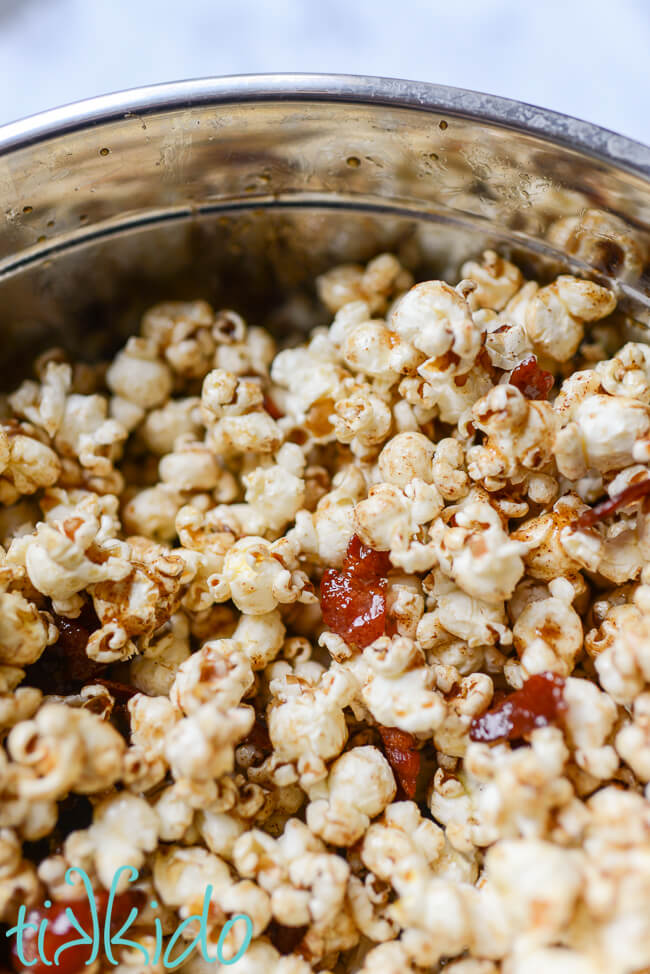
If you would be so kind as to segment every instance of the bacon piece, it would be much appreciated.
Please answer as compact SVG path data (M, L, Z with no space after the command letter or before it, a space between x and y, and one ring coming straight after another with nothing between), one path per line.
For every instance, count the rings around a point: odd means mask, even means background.
M344 570L352 571L358 577L369 577L386 576L391 568L390 558L388 552L376 550L363 544L358 536L354 535L349 542L343 566Z
M472 741L491 742L505 740L515 740L521 738L533 730L556 722L566 708L563 693L565 681L561 676L548 672L529 677L520 690L508 695L495 706L473 720L470 729L470 737Z
M597 504L580 515L576 522L576 526L581 529L590 527L614 513L621 507L650 495L650 477L642 481L632 484L613 497Z
M89 903L85 900L56 902L47 909L43 904L28 911L25 920L26 924L35 924L37 928L27 927L23 934L23 954L28 966L23 966L18 955L16 941L12 939L11 960L13 969L20 974L47 974L49 967L41 958L40 952L52 966L57 949L79 938L79 932L66 915L66 909L70 908L81 927L92 937L92 919ZM53 968L61 974L76 974L83 971L92 949L90 945L81 944L62 951L58 959L58 966ZM133 907L141 903L142 896L130 891L115 896L111 911L111 931L116 934L126 921ZM107 913L109 894L103 891L95 894L95 901L101 934ZM41 952L38 943L38 929L45 918L49 922L43 934Z
M530 355L516 366L509 379L509 384L514 385L527 399L536 400L547 400L554 381L553 374L538 367L536 355Z
M397 728L385 727L380 725L378 729L382 739L387 759L396 777L399 786L407 798L413 799L416 793L417 783L421 765L421 755L416 746L416 741L413 735Z
M327 569L322 577L320 590L321 610L325 624L352 646L362 649L384 634L386 630L386 594L387 582L385 576L390 568L390 560L387 552L380 552L362 544L356 534L349 543L342 569Z

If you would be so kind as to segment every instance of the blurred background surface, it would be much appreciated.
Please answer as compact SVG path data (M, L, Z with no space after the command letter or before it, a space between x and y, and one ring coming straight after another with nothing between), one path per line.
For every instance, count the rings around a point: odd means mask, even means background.
M592 121L650 143L650 57L650 0L544 0L531 4L511 0L277 0L0 0L0 123L81 98L142 84L210 75L281 71L334 72L385 75L473 88L538 104Z

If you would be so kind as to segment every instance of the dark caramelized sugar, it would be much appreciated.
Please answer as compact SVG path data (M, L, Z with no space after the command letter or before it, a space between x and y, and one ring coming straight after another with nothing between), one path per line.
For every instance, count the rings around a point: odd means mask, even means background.
M490 742L519 739L537 728L555 723L566 709L563 694L565 682L563 678L552 673L547 672L529 677L520 690L508 695L495 706L471 722L470 737L473 741Z

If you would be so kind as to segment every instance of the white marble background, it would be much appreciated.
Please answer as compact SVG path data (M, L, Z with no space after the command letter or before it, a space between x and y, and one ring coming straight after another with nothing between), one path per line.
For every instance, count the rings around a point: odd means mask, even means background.
M439 0L129 0L0 0L0 123L80 98L141 84L216 74L275 71L319 71L385 75L451 84L514 97L581 117L650 143L650 0Z

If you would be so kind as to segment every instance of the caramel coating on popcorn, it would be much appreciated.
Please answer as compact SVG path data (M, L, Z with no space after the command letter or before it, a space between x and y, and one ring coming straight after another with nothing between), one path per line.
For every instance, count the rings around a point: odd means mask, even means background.
M650 462L650 350L641 342L617 340L616 297L606 286L565 274L541 284L490 249L461 267L462 280L417 282L394 254L327 270L315 283L331 324L279 346L265 328L202 301L165 301L146 311L139 330L109 362L86 366L55 350L36 361L34 373L6 398L0 429L0 795L0 921L15 924L19 905L70 899L66 869L85 868L97 891L108 890L119 866L137 867L142 891L157 901L165 940L182 920L201 911L205 887L212 886L207 922L211 942L239 912L251 917L254 940L235 968L243 974L603 974L636 974L650 967L650 501L627 489L645 480ZM646 259L642 245L607 215L593 211L556 222L550 233L565 252L636 277ZM473 721L500 712L532 676L556 674L564 694L554 723L492 744L470 739ZM362 579L373 577L381 606L373 641L360 650L324 624L318 592L353 557L359 559L357 585L331 584L326 619L368 611ZM554 382L546 402L518 380L531 355ZM400 745L417 773L413 801L399 801ZM147 906L130 936L153 950L155 912ZM136 950L119 951L119 972L146 972ZM189 974L206 974L196 954L184 965ZM225 945L233 955L241 941L235 927Z

